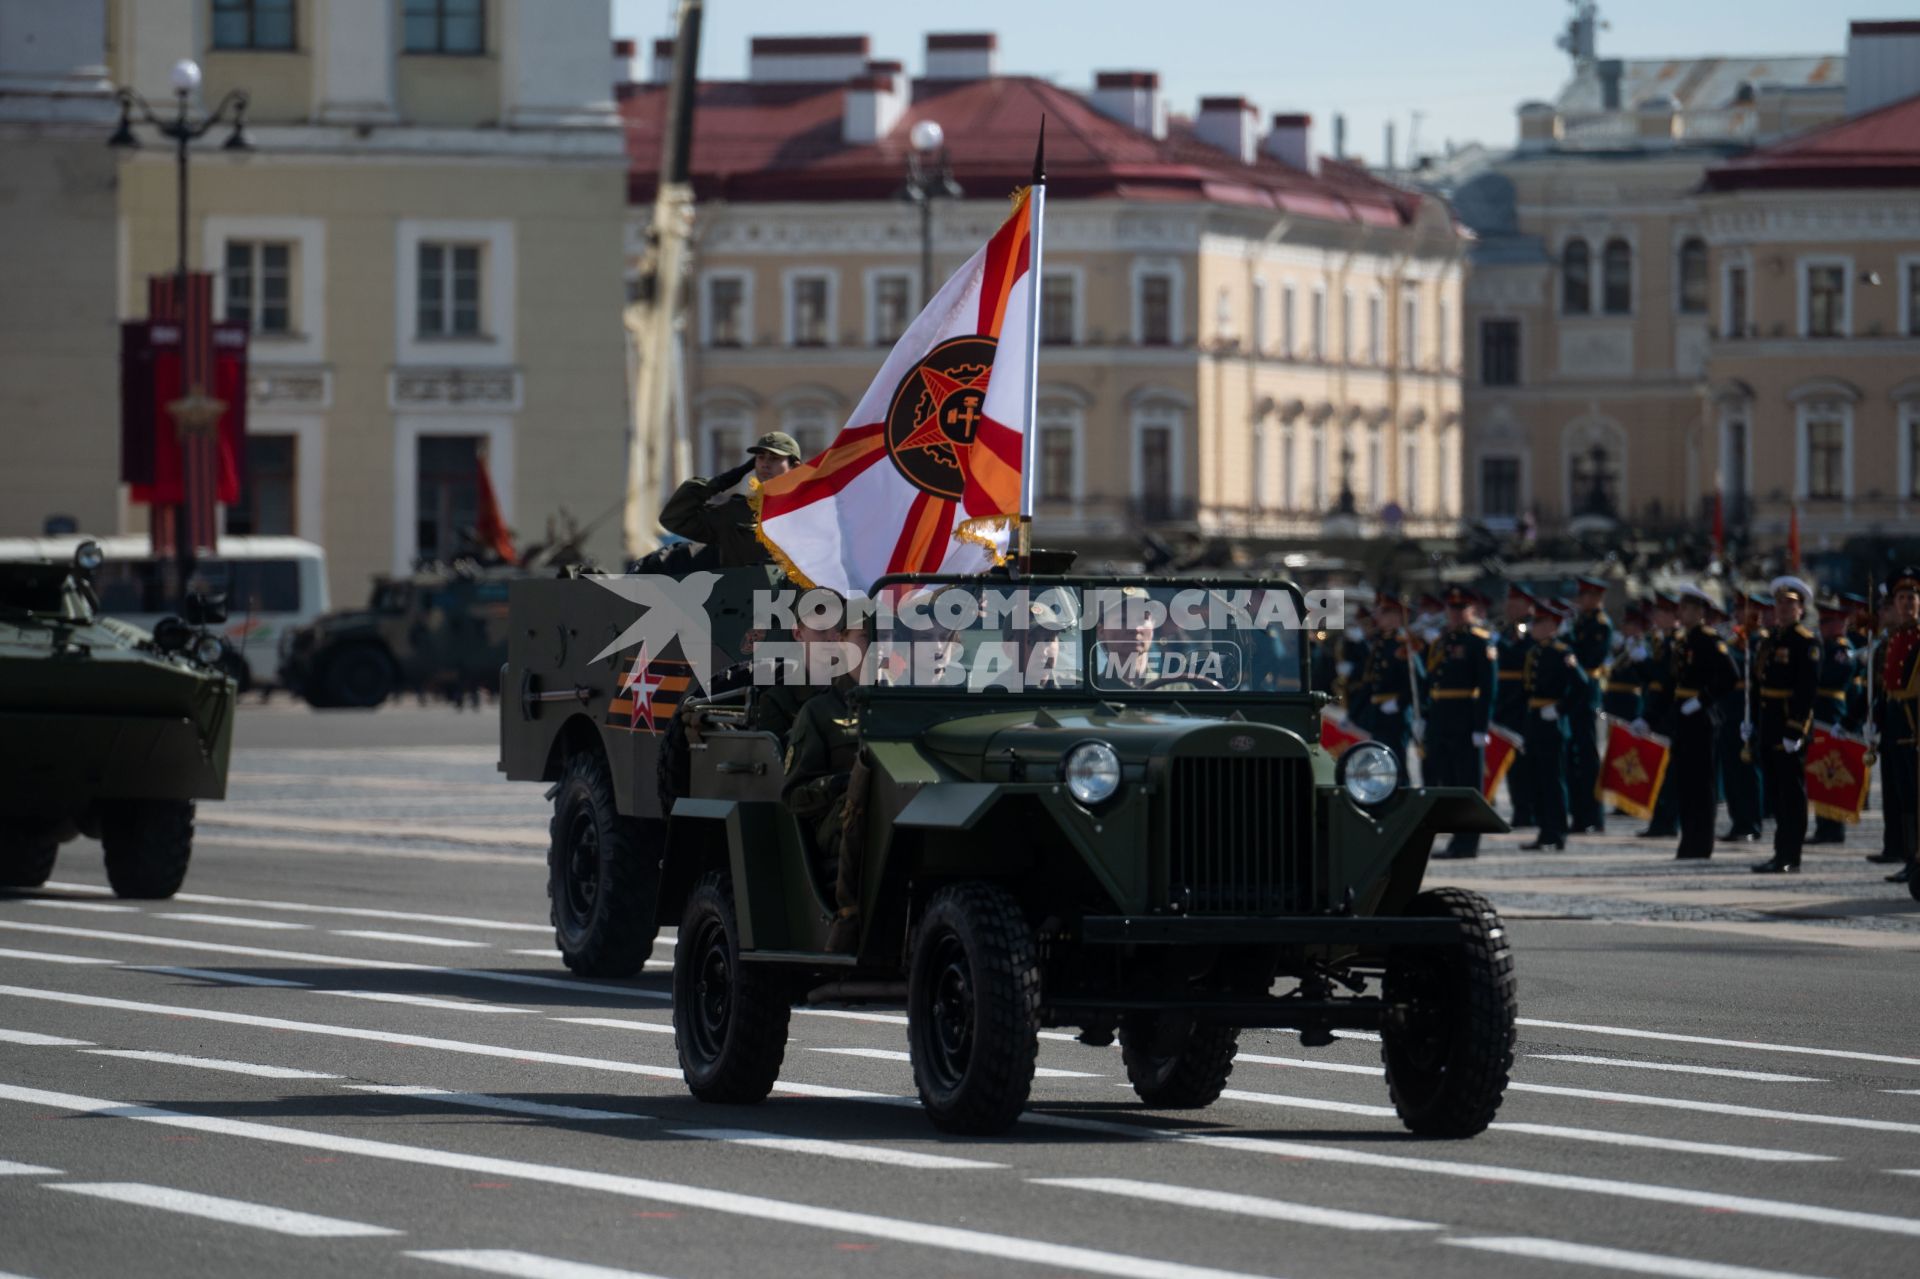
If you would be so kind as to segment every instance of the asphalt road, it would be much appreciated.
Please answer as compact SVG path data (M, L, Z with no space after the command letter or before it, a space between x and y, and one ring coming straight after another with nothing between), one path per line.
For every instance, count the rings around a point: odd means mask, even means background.
M49 1279L105 1275L505 1274L550 1277L1113 1275L1176 1279L1228 1274L1330 1279L1646 1274L1700 1278L1913 1276L1920 1253L1920 1038L1914 1035L1920 916L1850 850L1809 856L1809 874L1787 883L1746 875L1751 849L1682 871L1620 830L1554 859L1521 854L1510 836L1446 878L1488 890L1512 914L1524 1023L1513 1085L1494 1130L1463 1143L1412 1139L1388 1110L1376 1044L1357 1037L1314 1051L1284 1033L1246 1032L1227 1097L1206 1112L1150 1113L1133 1100L1115 1051L1046 1037L1031 1113L1008 1138L964 1141L936 1134L915 1104L897 1011L813 1009L795 1017L779 1091L757 1108L705 1107L680 1085L668 1020L669 935L640 979L584 983L563 972L544 922L541 788L500 782L492 771L492 715L412 708L350 717L268 707L242 717L231 801L206 807L187 891L168 903L117 903L105 893L96 845L69 844L46 892L0 897L0 1271Z

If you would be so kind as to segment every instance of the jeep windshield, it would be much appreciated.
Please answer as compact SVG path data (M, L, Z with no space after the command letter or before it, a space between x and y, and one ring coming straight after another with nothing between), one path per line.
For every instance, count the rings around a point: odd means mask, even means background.
M967 693L1071 692L1110 698L1163 695L1185 698L1299 693L1306 690L1306 607L1298 590L1285 583L1079 582L964 579L882 582L875 600L869 669L876 687Z

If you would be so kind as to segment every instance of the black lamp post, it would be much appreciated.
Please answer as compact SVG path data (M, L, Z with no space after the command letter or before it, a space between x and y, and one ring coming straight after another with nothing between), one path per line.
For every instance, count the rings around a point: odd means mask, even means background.
M917 207L920 217L921 249L921 284L919 304L923 307L930 301L933 288L932 214L934 200L941 198L958 199L964 192L953 176L942 127L936 120L924 119L914 124L909 134L908 178L900 196Z
M134 114L175 145L177 180L176 274L176 305L184 322L189 268L188 248L189 166L190 144L229 118L233 127L222 148L231 152L252 150L244 129L248 95L240 89L230 90L213 110L197 121L190 114L190 100L201 84L202 70L193 59L180 59L169 72L176 103L172 119L157 114L143 97L129 87L119 87L120 120L108 144L114 148L133 149L141 145L132 128ZM190 386L186 397L169 405L178 425L182 450L182 501L175 528L177 569L183 605L192 573L196 551L189 515L194 506L192 490L195 480L188 450L191 436L216 428L225 406L207 394L206 388L196 381Z

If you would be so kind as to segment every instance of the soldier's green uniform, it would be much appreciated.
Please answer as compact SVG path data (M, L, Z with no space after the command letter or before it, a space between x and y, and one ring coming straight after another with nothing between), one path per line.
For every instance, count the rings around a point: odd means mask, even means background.
M751 457L747 462L714 478L694 477L682 483L663 505L659 524L672 533L716 548L722 568L767 563L770 556L756 535L757 518L747 496L736 493L717 501L754 468ZM748 453L769 453L800 461L800 449L792 437L782 432L770 432L749 448Z
M806 702L790 733L786 757L786 779L782 796L789 810L804 824L811 823L815 852L834 876L834 896L838 914L826 944L831 951L852 951L857 940L860 905L860 854L858 845L846 839L847 806L853 802L857 819L864 804L864 783L854 782L859 753L858 720L849 704L849 693L858 685L855 676L844 675Z
M811 699L825 690L820 686L796 682L788 683L781 682L762 686L755 691L750 725L756 730L772 733L784 743L788 740L805 706Z

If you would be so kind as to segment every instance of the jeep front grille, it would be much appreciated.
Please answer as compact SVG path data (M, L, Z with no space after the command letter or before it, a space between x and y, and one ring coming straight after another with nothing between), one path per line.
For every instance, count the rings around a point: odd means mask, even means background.
M1310 909L1313 900L1314 790L1311 766L1306 758L1174 758L1171 763L1169 904L1194 913L1268 913Z

